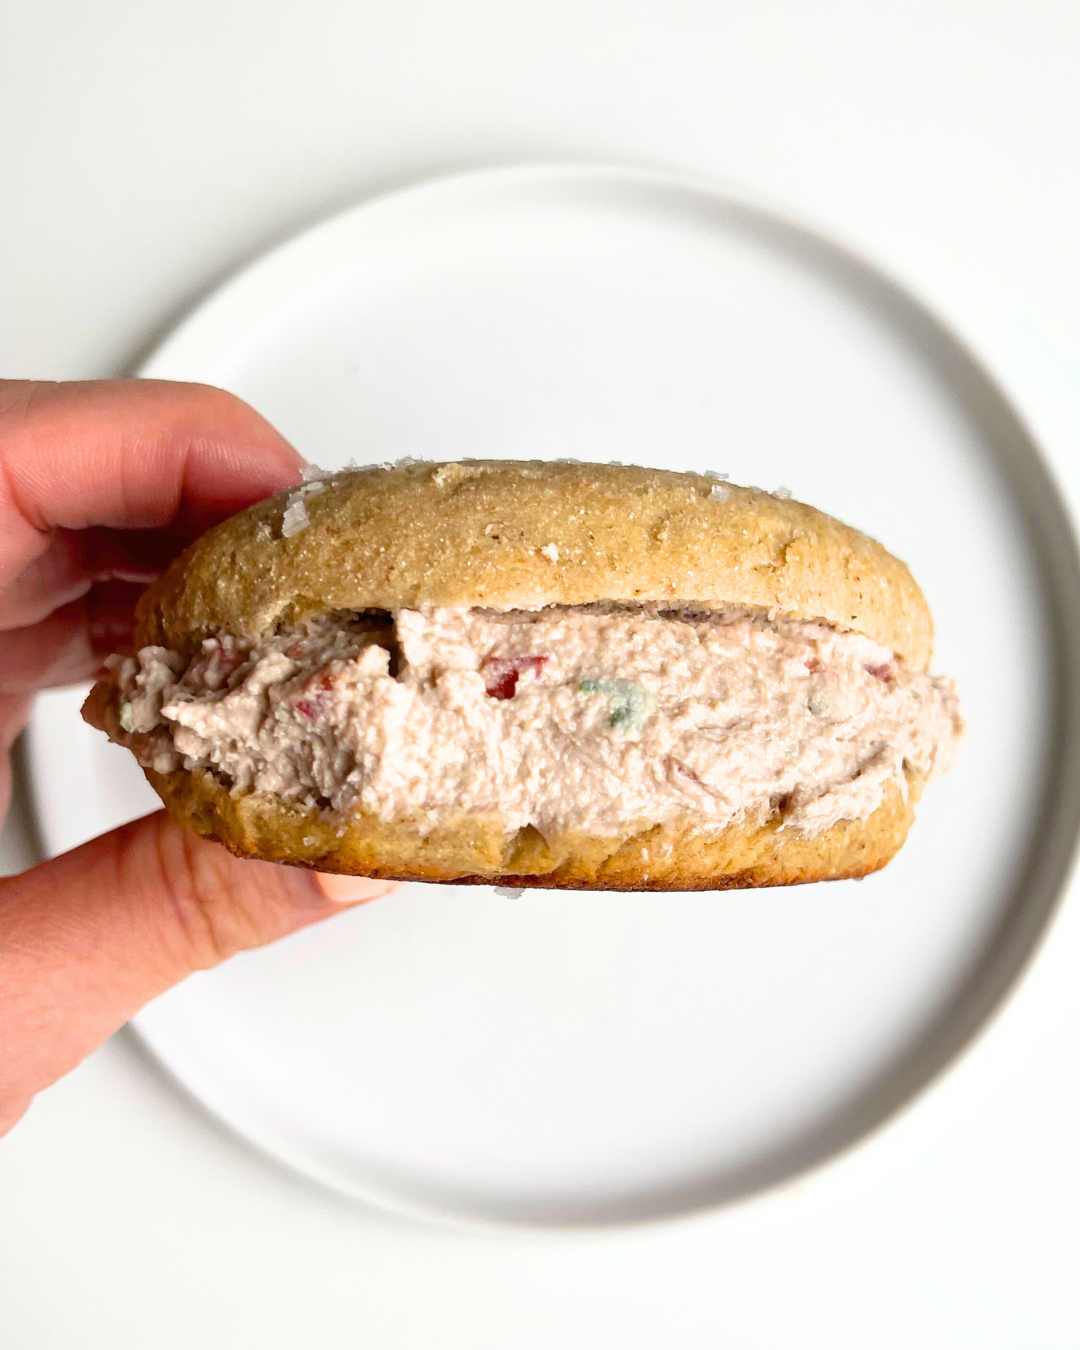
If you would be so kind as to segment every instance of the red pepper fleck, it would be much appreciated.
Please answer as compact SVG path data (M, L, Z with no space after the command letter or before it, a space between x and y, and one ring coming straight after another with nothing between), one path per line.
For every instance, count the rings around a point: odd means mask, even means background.
M304 688L305 697L296 701L295 706L300 714L312 720L327 711L326 693L335 689L336 685L333 675L329 668L324 668L310 677Z
M695 772L681 762L675 759L671 759L670 763L676 774L687 779L700 787L704 787L705 785Z
M219 688L226 683L232 675L247 659L244 653L238 651L219 647L209 658L205 664L204 673L210 687Z
M233 673L246 659L244 654L234 649L218 648L211 658L211 663L215 664L222 676L227 677Z
M510 658L488 657L482 663L480 669L485 679L486 693L493 698L504 700L514 697L520 676L525 670L533 670L538 676L549 658L543 655Z
M805 659L804 663L809 673L816 673L820 668L820 661L815 657L810 657Z
M887 682L895 676L896 672L896 667L892 662L877 664L868 664L864 665L864 669L875 678L883 682Z

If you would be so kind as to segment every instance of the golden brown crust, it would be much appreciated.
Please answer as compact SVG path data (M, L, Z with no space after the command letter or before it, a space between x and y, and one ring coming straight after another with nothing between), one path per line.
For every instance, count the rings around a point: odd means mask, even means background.
M547 605L615 601L747 606L798 618L818 619L874 638L920 671L928 666L932 642L930 610L907 568L874 540L806 505L701 476L630 467L507 461L469 461L347 471L303 498L310 524L285 538L281 521L290 493L281 493L210 530L150 588L140 605L138 640L187 652L212 631L254 636L326 611L447 606L537 609Z
M918 775L909 774L906 801L897 786L890 787L882 804L865 822L843 821L811 840L781 829L781 815L761 825L736 825L711 838L686 822L655 826L619 840L573 835L546 841L532 828L507 835L497 819L470 819L422 836L406 822L388 823L357 815L340 825L318 811L299 808L267 794L232 795L208 771L159 773L147 769L147 776L171 813L200 834L218 840L237 855L343 873L397 880L551 888L630 890L704 890L783 885L860 877L884 867L904 842L923 783Z

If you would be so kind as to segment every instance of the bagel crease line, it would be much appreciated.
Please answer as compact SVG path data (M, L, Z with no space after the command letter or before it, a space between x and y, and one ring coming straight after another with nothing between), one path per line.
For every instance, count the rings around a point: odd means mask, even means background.
M963 730L952 682L928 674L934 632L928 605L907 568L870 537L784 495L735 486L713 475L566 462L410 462L319 473L208 530L150 586L137 607L135 657L113 657L83 707L85 719L134 752L162 802L178 820L241 856L385 879L594 889L685 890L777 885L863 876L885 865L903 843L925 784L954 763Z

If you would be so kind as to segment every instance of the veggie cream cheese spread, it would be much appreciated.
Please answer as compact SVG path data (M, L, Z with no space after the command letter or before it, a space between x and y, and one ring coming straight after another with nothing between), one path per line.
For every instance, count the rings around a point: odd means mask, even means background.
M623 835L630 828L687 819L709 833L783 809L784 828L813 837L841 820L866 820L893 783L906 795L905 767L931 778L953 765L963 729L952 682L907 669L889 650L866 638L819 623L774 619L740 610L701 611L603 605L500 613L477 609L402 610L376 617L336 615L254 642L226 636L206 639L192 660L155 645L112 664L121 697L112 733L156 771L207 768L238 793L257 791L342 814L360 812L429 830L463 815L499 815L511 831L531 824L543 834Z

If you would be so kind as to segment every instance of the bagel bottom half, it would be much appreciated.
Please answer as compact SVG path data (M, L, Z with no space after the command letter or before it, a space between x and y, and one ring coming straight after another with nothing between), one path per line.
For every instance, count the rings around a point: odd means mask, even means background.
M317 810L301 808L269 794L253 792L235 796L206 770L159 773L147 768L146 775L168 809L198 833L221 843L236 855L388 880L504 885L509 887L626 890L705 890L776 886L863 877L885 866L905 841L925 779L908 769L906 800L898 784L889 785L881 804L865 821L843 820L811 839L783 830L779 813L762 824L733 824L715 836L687 823L668 822L623 838L600 838L574 833L547 840L532 826L507 834L497 818L468 817L421 835L413 826L356 814L336 823Z

